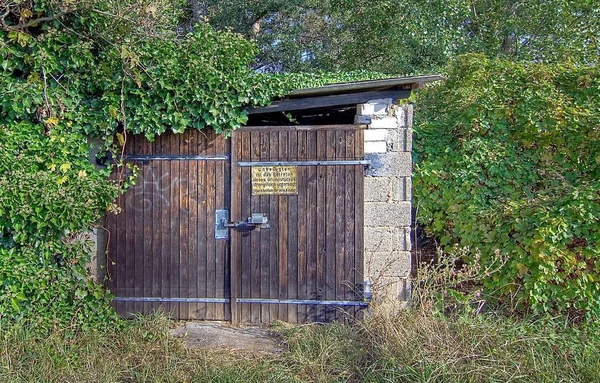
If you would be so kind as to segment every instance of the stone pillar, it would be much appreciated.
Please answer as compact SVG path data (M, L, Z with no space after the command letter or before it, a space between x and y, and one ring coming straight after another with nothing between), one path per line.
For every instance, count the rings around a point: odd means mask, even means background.
M365 204L365 220L364 224L365 246L365 277L373 283L374 300L387 303L404 303L410 298L411 246L411 227L412 123L413 109L412 105L395 105L392 99L381 99L358 105L356 123L368 123L368 128L365 132L365 158L372 162L366 173L364 198Z

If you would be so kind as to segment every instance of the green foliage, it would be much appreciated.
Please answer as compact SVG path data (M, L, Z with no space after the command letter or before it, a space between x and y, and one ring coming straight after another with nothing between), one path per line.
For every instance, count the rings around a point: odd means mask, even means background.
M89 230L91 224L103 214L107 205L117 196L117 186L107 181L107 171L98 171L88 160L88 149L84 137L58 126L49 129L41 124L22 122L0 126L0 320L27 320L40 328L64 324L85 325L102 322L112 316L102 287L92 281L86 270L91 250L78 233Z
M440 237L442 246L449 247L456 243L480 249L484 265L492 259L497 248L510 257L505 267L485 282L490 291L506 297L515 295L521 303L538 313L586 314L597 318L600 314L600 224L600 108L600 74L597 68L566 65L516 64L469 54L454 61L445 84L428 88L418 96L416 114L415 173L414 184L420 220L430 233Z
M395 74L423 73L442 70L448 61L460 53L479 52L516 61L598 63L598 41L600 37L600 8L595 0L536 0L522 1L506 0L484 1L451 0L405 1L375 0L353 0L331 1L301 0L287 1L273 0L254 2L235 0L219 1L203 1L211 24L220 29L230 28L256 39L260 51L257 66L268 71L354 70L366 69Z

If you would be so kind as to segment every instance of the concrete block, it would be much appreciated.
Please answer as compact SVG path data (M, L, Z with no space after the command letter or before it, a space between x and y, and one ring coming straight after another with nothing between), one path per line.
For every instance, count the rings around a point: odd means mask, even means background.
M395 117L387 116L388 117L378 118L372 118L371 122L369 126L370 129L396 129L398 128L397 124L397 120Z
M405 128L407 127L406 122L406 111L404 107L405 106L398 106L394 111L395 116L397 121L397 126L400 128Z
M373 142L365 142L364 147L365 154L366 153L386 153L387 151L387 145L386 141L375 141Z
M413 127L414 110L414 106L411 104L407 104L405 105L404 106L404 110L406 115L405 119L406 123L406 128L408 129L412 129Z
M411 250L411 227L364 227L364 247L366 252L375 252L388 253Z
M364 182L364 201L369 202L392 202L392 183L395 183L395 179L387 177L365 177Z
M364 131L364 138L365 142L370 141L386 141L388 138L388 131L386 130L381 129L373 130L368 129Z
M364 223L365 227L409 227L411 224L411 203L409 202L386 203L382 202L365 202L365 206Z
M408 152L412 151L412 130L406 129L402 129L392 130L388 131L388 152Z
M371 163L366 172L367 176L379 177L394 176L408 177L412 175L412 158L410 152L390 152L386 153L365 153L365 159L371 161Z
M365 252L366 261L365 266L365 271L368 277L372 279L374 282L381 278L398 278L409 277L411 270L411 256L410 252L398 252Z
M411 201L412 193L411 191L412 185L411 177L407 176L405 177L395 177L392 183L392 201L396 202L399 201Z
M364 246L366 252L390 253L404 250L399 233L404 231L398 228L388 227L384 228L378 227L364 227Z
M382 99L371 100L364 104L357 104L357 115L365 115L369 116L378 115L385 115L389 114L390 109L392 105L392 98Z

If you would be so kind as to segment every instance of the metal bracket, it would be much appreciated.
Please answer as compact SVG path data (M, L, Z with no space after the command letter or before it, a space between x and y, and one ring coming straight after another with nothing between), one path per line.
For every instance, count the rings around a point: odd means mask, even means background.
M229 221L230 218L228 210L216 210L215 215L215 239L229 239L229 229L226 225Z
M217 210L215 214L215 239L229 239L229 229L234 229L240 232L249 232L254 230L269 229L268 217L262 213L253 213L246 221L230 222L229 211L227 210Z

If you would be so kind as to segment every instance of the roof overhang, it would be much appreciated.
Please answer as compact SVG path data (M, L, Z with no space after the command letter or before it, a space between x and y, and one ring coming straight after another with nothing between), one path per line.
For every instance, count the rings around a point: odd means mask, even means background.
M264 107L247 109L249 114L263 114L335 107L347 106L365 103L371 100L384 98L403 99L410 97L411 91L429 83L444 79L439 75L405 77L342 83L326 85L321 87L293 90L282 99L274 101L271 105Z

